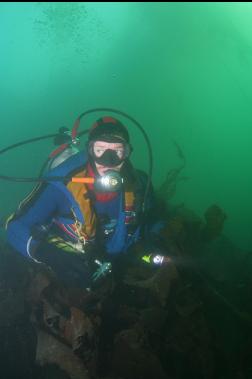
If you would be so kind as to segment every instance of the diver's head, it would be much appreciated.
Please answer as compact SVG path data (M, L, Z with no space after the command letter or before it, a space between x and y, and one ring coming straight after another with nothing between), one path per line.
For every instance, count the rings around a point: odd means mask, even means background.
M88 141L88 149L90 161L95 167L99 175L104 175L107 170L111 169L119 171L123 165L125 160L129 157L132 150L129 141L129 135L127 129L121 122L114 118L110 117L103 117L96 121L96 122L90 130Z

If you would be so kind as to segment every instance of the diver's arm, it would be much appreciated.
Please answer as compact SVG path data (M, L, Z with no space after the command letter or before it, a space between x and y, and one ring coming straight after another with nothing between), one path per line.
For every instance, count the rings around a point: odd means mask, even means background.
M54 186L49 184L39 193L38 197L35 201L31 201L27 209L22 215L14 217L14 219L8 223L7 230L7 240L11 246L25 257L31 257L32 252L38 246L40 241L32 237L32 230L34 226L47 224L51 222L53 216L67 201L64 194Z

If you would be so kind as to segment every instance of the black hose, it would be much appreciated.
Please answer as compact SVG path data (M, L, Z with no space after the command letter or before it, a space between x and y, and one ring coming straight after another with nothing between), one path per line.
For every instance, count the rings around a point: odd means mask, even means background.
M42 140L52 138L58 135L59 134L52 134L44 136L34 138L27 140L19 142L9 146L8 147L1 150L0 151L0 155L5 153L10 150L21 146L27 144L39 141L40 140Z

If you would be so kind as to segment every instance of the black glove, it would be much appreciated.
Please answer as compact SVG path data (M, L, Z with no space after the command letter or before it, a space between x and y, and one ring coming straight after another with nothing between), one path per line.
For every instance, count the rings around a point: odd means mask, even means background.
M34 252L33 257L40 262L42 262L51 267L51 268L61 280L67 284L72 286L83 287L89 287L91 280L92 272L96 269L96 265L92 261L92 253L88 251L84 253L76 251L77 252L71 252L65 251L47 243L42 243L36 251Z

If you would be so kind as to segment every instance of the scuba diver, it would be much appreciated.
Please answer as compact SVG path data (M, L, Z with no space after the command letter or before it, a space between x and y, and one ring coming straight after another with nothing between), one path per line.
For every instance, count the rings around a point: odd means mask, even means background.
M98 119L89 130L86 148L82 151L69 147L59 154L46 164L40 178L44 178L20 204L17 210L8 220L6 226L8 243L13 250L37 265L44 265L52 270L63 289L64 294L48 282L40 295L43 305L43 323L53 332L64 338L69 326L75 330L74 324L79 324L77 305L64 298L69 288L77 288L84 292L77 292L84 300L78 299L77 303L81 305L85 314L85 296L93 293L104 284L107 278L113 278L115 283L122 280L126 268L131 264L141 264L155 267L159 267L169 261L168 257L159 254L158 250L153 249L149 238L153 221L151 216L154 205L154 197L149 175L133 167L130 158L132 148L127 128L117 118L107 116ZM88 341L77 334L70 342L74 349L79 349L79 341ZM71 311L62 323L62 305ZM67 142L67 130L62 130L64 138L59 143ZM55 306L56 297L62 304ZM148 236L148 242L144 245L145 237ZM138 246L148 246L148 254L146 249ZM89 346L96 346L90 342Z
M143 172L134 168L130 161L130 155L132 151L128 130L120 121L112 117L102 117L90 128L87 143L87 151L75 152L67 159L52 168L44 174L49 180L39 184L21 204L15 214L7 222L7 240L14 250L26 257L38 262L43 262L52 268L59 278L68 285L88 288L100 277L104 276L111 271L111 264L122 261L130 249L142 236L143 229L146 229L146 211L144 218L142 208L147 180L147 175ZM157 264L163 263L163 256L149 254L145 261L152 261ZM147 207L152 208L153 193L149 190L147 202ZM56 177L60 175L65 177L64 182L58 181L50 181L51 177Z

